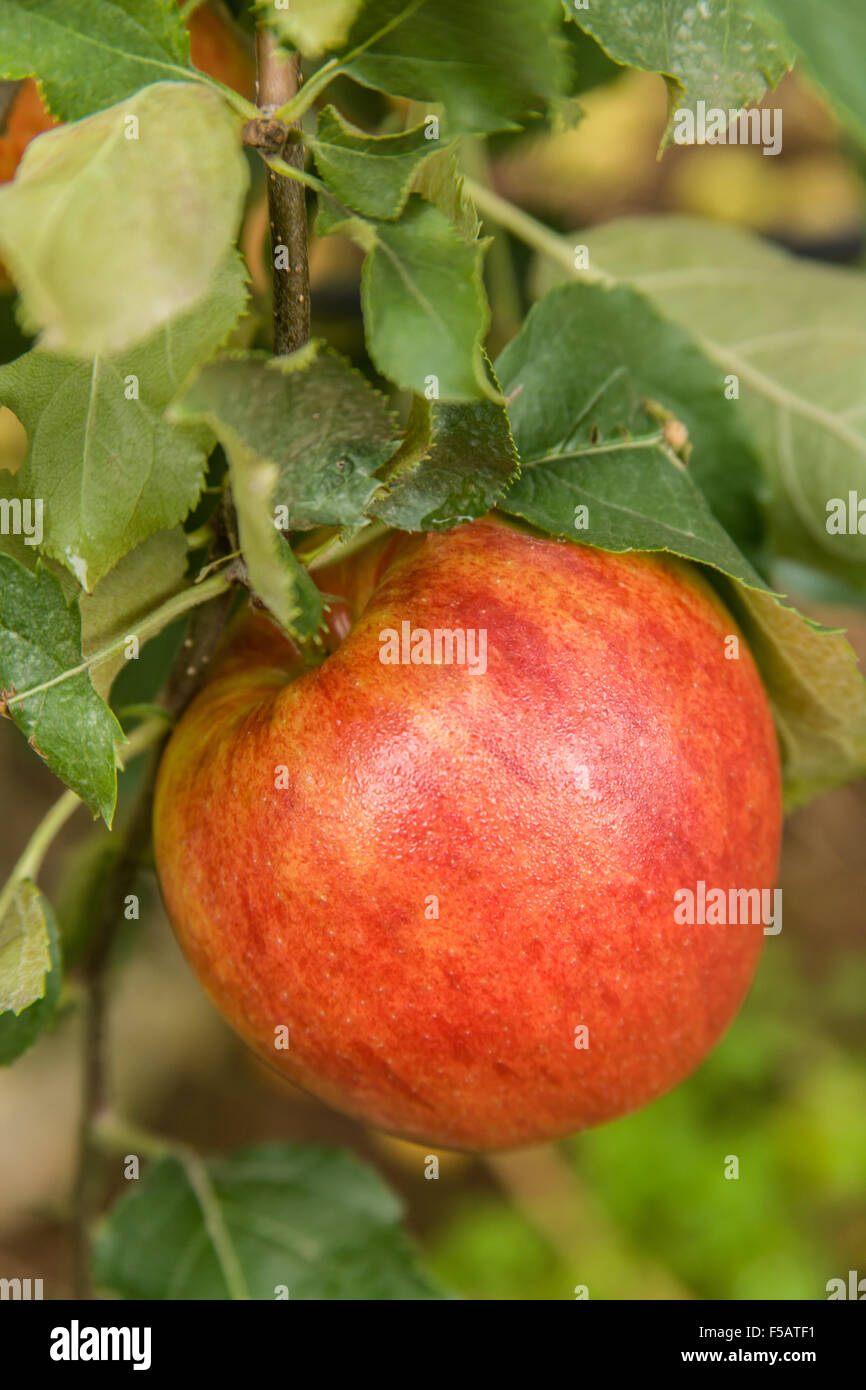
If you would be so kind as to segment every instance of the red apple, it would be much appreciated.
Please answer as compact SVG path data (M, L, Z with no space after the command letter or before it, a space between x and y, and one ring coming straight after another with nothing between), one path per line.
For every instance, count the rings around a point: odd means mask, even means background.
M232 629L211 680L179 723L161 765L155 811L155 855L167 910L186 955L222 1014L244 1039L288 1077L339 1110L406 1137L451 1148L488 1149L543 1141L604 1122L647 1103L688 1075L711 1050L743 1000L763 941L763 925L678 924L674 894L683 889L773 888L781 823L779 755L767 698L745 641L730 660L735 623L694 567L644 554L613 554L486 519L442 534L396 538L322 575L321 587L348 600L334 615L335 649L317 667L303 669L291 643L264 614L249 612ZM384 664L388 628L401 635L404 622L414 630L487 631L486 671L461 664Z

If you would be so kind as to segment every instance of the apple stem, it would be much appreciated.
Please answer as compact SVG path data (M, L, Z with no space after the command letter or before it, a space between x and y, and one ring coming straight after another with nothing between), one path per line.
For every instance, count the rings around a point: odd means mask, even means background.
M291 131L302 129L299 120L282 135L278 148L261 151L268 165L267 182L271 244L273 296L274 351L277 356L293 353L308 341L310 333L310 297L306 195L303 179L305 152L302 142L291 138ZM271 34L261 27L256 36L257 75L257 100L264 117L271 116L297 94L302 83L300 54L285 55ZM268 158L293 170L292 178L276 171Z

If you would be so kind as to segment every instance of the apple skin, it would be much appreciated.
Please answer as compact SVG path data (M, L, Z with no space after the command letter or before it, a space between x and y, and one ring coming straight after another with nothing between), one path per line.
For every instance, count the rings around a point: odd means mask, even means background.
M674 895L678 888L775 886L782 814L778 749L767 698L744 639L737 660L724 658L734 621L693 567L645 554L612 554L487 518L442 534L395 539L321 575L322 590L348 599L332 616L335 650L318 667L302 669L292 644L266 615L250 611L231 630L209 683L179 722L161 764L155 806L155 855L167 912L190 963L228 1023L273 1067L335 1108L401 1136L454 1149L496 1149L549 1140L622 1116L667 1091L700 1064L734 1016L751 980L763 940L762 925L677 925ZM379 633L406 620L416 628L487 628L487 673L472 675L464 665L382 665ZM274 1048L279 1026L289 1027L289 1050ZM588 1026L588 1049L574 1046L577 1026Z

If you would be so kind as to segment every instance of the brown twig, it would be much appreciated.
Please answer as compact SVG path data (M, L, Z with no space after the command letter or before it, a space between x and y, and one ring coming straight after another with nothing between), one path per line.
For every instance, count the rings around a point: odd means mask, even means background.
M83 966L83 979L86 1013L77 1170L73 1196L73 1295L83 1299L92 1296L89 1271L89 1225L95 1210L102 1164L93 1136L93 1124L107 1103L104 1052L105 972L121 921L124 901L132 891L149 850L153 799L161 746L153 750L133 808L123 832L121 844L100 892L95 925ZM231 588L193 612L188 632L158 701L176 721L203 684L233 598Z
M287 355L308 342L310 331L310 295L307 238L306 194L304 184L268 169L267 180L272 262L274 340L274 355ZM263 29L257 33L257 101L265 119L253 123L257 130L247 140L279 155L285 162L302 171L304 166L304 147L285 128L270 120L271 113L295 96L301 81L299 54L285 55L271 36Z

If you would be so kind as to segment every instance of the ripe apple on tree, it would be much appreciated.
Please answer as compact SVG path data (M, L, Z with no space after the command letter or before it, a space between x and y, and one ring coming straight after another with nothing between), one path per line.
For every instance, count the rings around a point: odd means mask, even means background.
M780 841L780 769L775 733L764 688L744 641L737 661L724 659L733 620L694 567L646 554L617 554L533 533L492 515L442 534L392 535L317 576L321 589L344 600L331 609L329 651L313 669L265 613L250 609L234 623L210 680L174 732L161 766L155 809L155 856L167 909L183 948L217 1006L238 1033L282 1073L340 1110L403 1136L456 1148L491 1149L543 1141L604 1122L647 1103L687 1076L713 1047L743 1000L762 944L761 924L678 926L673 894L697 883L767 889L775 883ZM382 664L380 634L408 620L414 629L487 630L487 670L482 676L456 664Z
M652 1101L698 1068L736 1014L778 912L767 907L778 867L782 787L791 807L866 773L866 685L842 633L800 615L781 590L851 603L866 590L862 537L855 524L825 526L828 496L849 499L863 380L857 273L792 256L742 228L637 212L625 187L588 188L549 226L513 180L525 150L562 160L562 114L586 103L590 165L621 124L619 95L667 71L649 5L573 6L526 0L295 0L287 5L254 0L0 0L0 424L12 432L0 476L0 712L65 789L33 828L0 888L0 1069L18 1060L79 1003L81 1096L69 1266L76 1298L434 1298L447 1295L417 1267L393 1195L352 1154L291 1142L205 1157L183 1115L152 1136L110 1094L108 991L153 842L163 897L181 947L224 1018L274 1072L363 1123L429 1146L475 1151L535 1144L610 1121ZM738 26L720 5L689 7L676 82L684 102L706 104L708 74L739 108L759 108L803 45L780 17ZM107 827L80 837L54 911L39 879L58 832L85 807ZM133 1154L154 1162L107 1214L110 1164ZM545 1178L519 1159L495 1170L522 1204ZM813 74L853 137L857 114L823 71ZM593 1298L618 1292L599 1241L596 1264ZM580 1233L555 1231L536 1223L569 1260ZM690 1284L674 1250L659 1249L660 1268ZM807 1266L789 1286L816 1286Z

